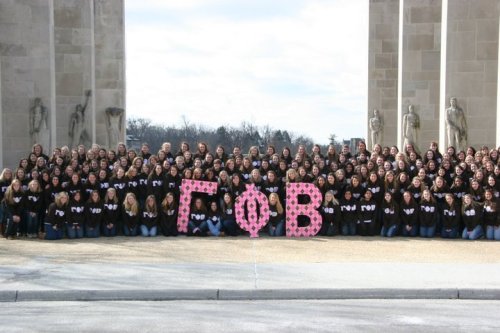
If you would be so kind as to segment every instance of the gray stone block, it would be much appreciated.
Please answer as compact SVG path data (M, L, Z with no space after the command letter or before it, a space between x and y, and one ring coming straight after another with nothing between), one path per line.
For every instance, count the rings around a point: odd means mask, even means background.
M6 291L0 291L0 302L14 302L16 301L17 291L13 290L12 291L8 290L4 290Z
M27 54L26 48L24 45L12 43L0 43L0 56L26 56Z
M81 96L84 90L83 81L83 75L80 73L56 73L56 88L59 95L66 96Z
M69 290L25 291L17 291L17 302L30 301L126 301L156 301L179 300L216 300L218 292L216 289L191 289L187 290Z
M267 290L261 289L239 290L219 290L219 300L284 300L307 299L458 299L458 293L456 289L451 288L449 289L277 289Z
M419 23L440 22L442 13L441 12L441 6L431 5L416 7L412 7L410 10L410 23Z

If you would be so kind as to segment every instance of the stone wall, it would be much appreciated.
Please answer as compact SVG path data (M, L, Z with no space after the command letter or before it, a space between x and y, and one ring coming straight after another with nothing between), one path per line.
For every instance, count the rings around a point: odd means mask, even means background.
M404 0L402 59L399 69L402 73L402 90L399 95L400 100L401 112L406 113L410 104L414 105L415 112L420 117L420 129L416 144L420 150L426 149L430 141L438 141L439 119L440 60L441 38L441 0Z
M397 136L397 98L398 76L398 32L399 0L394 0L384 1L370 0L369 25L369 60L368 83L368 102L369 114L368 118L372 117L372 112L375 108L379 110L384 123L383 135L380 143L384 145L392 145L396 143L393 139ZM371 142L371 138L368 132L367 139L367 145L370 150L374 143Z
M32 144L29 132L29 112L35 97L41 97L43 102L48 109L54 111L54 106L51 100L50 77L50 29L49 24L50 6L48 1L26 1L6 0L0 2L0 66L2 70L0 75L1 87L1 101L2 145L0 153L5 164L11 166L17 165L19 158L25 157ZM54 117L52 111L48 117ZM51 148L46 146L46 150Z
M492 0L454 0L448 2L447 12L448 17L446 43L446 77L444 101L441 101L443 110L448 104L448 100L453 96L457 97L459 106L463 108L467 120L468 130L468 139L467 144L477 147L482 145L495 146L496 140L498 63L499 35L499 2Z
M105 109L110 106L125 108L125 78L124 63L125 59L124 48L124 10L122 5L119 9L107 0L95 0L94 5L95 18L94 23L95 69L95 80L96 138L96 142L102 142L109 146L107 132ZM122 129L126 127L125 116L122 119Z
M2 165L14 167L20 158L25 156L33 144L29 131L29 114L35 97L40 97L48 111L50 138L44 150L50 155L51 148L70 144L69 129L70 116L74 112L76 105L85 103L85 90L92 90L92 96L85 112L88 139L85 144L96 143L107 146L108 140L105 111L109 107L125 108L124 59L124 0L1 0L0 5L0 122L2 133L0 144L0 161ZM122 125L122 135L124 139L125 131Z
M496 0L370 0L369 77L368 103L369 109L367 118L372 117L372 109L379 107L386 123L382 144L387 145L398 143L399 148L403 150L403 116L411 103L420 118L418 146L421 150L427 149L430 141L439 141L440 149L444 150L448 146L445 122L445 116L450 97L457 97L459 106L464 110L467 123L467 144L476 147L486 145L493 147L500 144L500 134L498 114L500 94L498 87L499 29L500 1ZM393 90L394 80L386 81L389 72L391 78L399 77L395 99L399 102L394 110ZM399 60L394 70L394 54L399 55ZM387 45L385 51L392 52L390 56L384 52L383 45ZM387 38L397 37L389 43ZM392 118L396 121L397 131Z
M91 20L91 2L75 0L54 0L54 34L55 68L56 77L55 81L57 114L56 143L60 145L70 143L70 138L68 133L70 116L75 111L75 106L84 102L84 91L92 89L93 83L92 52L93 54ZM89 141L83 142L87 146L92 143L92 124L93 102L87 106L85 113Z

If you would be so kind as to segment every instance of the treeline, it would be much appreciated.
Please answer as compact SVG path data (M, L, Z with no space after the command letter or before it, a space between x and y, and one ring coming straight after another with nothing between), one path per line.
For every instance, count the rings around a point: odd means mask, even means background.
M227 153L231 153L232 147L237 146L241 147L243 152L247 152L250 146L258 145L261 151L263 154L267 145L273 144L279 152L283 147L288 146L294 153L300 144L304 144L309 152L314 144L313 140L309 137L284 130L279 129L275 130L269 126L258 127L251 123L246 122L242 122L239 127L227 126L220 126L217 128L211 128L201 125L194 124L187 122L184 118L184 124L178 127L171 125L161 125L153 124L150 120L142 118L129 118L127 122L127 135L136 141L134 142L129 142L128 146L138 146L144 142L148 143L152 152L158 151L162 143L169 142L172 144L172 150L177 151L181 142L185 141L192 145L202 141L207 143L211 151L216 149L214 148L219 144L223 145ZM330 141L337 145L340 144L335 139L335 135L330 135ZM323 145L321 150L326 152L327 146Z

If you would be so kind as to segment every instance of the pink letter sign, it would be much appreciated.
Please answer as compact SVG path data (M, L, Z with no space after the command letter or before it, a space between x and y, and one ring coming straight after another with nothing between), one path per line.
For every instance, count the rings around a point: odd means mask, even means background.
M180 197L178 214L177 227L179 232L188 232L188 225L190 210L191 196L192 192L198 192L210 194L217 194L217 183L215 182L200 181L196 180L183 179L181 186L181 193Z
M319 190L315 185L307 183L289 183L286 187L286 192L287 196L286 203L286 233L287 237L308 237L316 235L319 231L322 225L322 217L316 209L320 207L322 199L322 196ZM305 227L299 227L297 219L298 215L308 216L310 219L310 224ZM298 195L307 195L311 199L309 204L298 204Z
M236 198L235 207L236 221L241 228L249 232L251 237L258 237L258 231L268 223L269 219L269 207L268 200L264 194L256 189L254 184L246 184L246 191ZM245 216L245 203L246 204L248 220ZM259 207L259 212L256 211Z

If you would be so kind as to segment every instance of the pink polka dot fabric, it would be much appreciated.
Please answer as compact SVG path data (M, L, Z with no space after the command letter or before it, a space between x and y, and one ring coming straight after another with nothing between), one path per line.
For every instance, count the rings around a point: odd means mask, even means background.
M246 191L236 198L235 205L236 222L237 222L241 229L249 232L251 238L259 237L258 232L269 222L269 205L268 200L264 194L256 189L253 184L246 185ZM245 215L245 207L247 213Z
M181 192L179 204L179 210L177 222L177 227L179 232L188 232L188 223L189 219L191 198L192 192L195 192L211 194L217 194L217 183L213 182L201 181L195 180L183 179L181 185Z
M316 209L321 206L322 196L320 191L314 184L306 183L291 183L286 185L286 233L287 237L310 237L315 235L320 231L322 224L322 218L320 214ZM310 219L310 224L305 227L298 227L298 215L308 216ZM306 195L310 197L310 203L306 204L298 204L298 195Z

